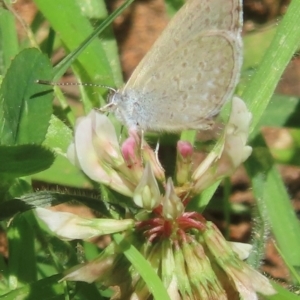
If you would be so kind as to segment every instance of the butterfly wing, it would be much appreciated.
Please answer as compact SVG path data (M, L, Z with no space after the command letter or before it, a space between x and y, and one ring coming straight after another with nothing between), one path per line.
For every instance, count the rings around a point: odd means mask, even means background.
M130 118L135 118L136 123L144 130L152 130L177 131L189 128L202 129L206 127L211 117L218 113L224 102L231 97L238 80L242 61L242 54L241 29L242 23L241 8L241 1L237 0L189 0L174 17L160 37L138 66L125 86L120 93L125 95L125 100L129 107L136 107L136 115L132 109Z

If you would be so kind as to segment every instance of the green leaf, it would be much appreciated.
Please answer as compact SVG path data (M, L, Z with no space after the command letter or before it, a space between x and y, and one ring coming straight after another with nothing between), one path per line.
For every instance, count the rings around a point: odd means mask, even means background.
M150 291L153 295L154 299L159 300L166 300L170 299L170 298L162 282L158 276L155 272L150 264L136 248L131 244L120 234L114 234L113 237L114 241L122 248L124 254L133 266L134 266L146 283Z
M94 31L91 23L85 16L91 14L92 1L87 2L67 0L60 2L49 0L36 0L35 2L49 22L69 54L58 64L54 67L53 81L56 81L71 65L78 82L99 84L111 87L119 87L122 83L122 77L117 46L112 32L112 28L108 27L113 21L133 0L128 0L103 21L102 17L107 15L105 7L104 1L98 1L93 16L99 18L96 22L101 23ZM106 104L103 97L108 93L108 88L99 88L99 86L80 86L81 98L84 108L86 114L93 108ZM66 113L70 123L74 125L74 113L67 110L68 104L56 87L55 89L57 97ZM91 21L95 24L95 18ZM98 38L101 32L101 40Z
M121 209L114 205L109 205L101 200L97 199L87 196L79 195L73 192L60 192L42 191L40 192L30 193L3 203L0 203L0 220L5 220L14 216L15 214L27 211L33 209L37 207L46 207L55 206L64 203L72 202L75 206L74 201L80 203L92 209L91 210L99 212L104 217L112 218L111 217L110 209L114 208L116 210Z
M1 206L3 201L3 203L9 203L6 201L15 198L13 197L18 197L24 194L32 192L31 181L27 178L29 177L23 178L14 178L14 179L1 176L0 181L0 204ZM5 208L5 204L4 205Z
M285 187L280 175L269 152L267 147L264 142L261 136L255 140L255 145L252 156L247 160L245 164L247 171L251 178L253 190L257 203L260 214L266 222L269 222L273 233L280 249L284 255L286 260L289 264L297 269L300 265L299 248L300 250L300 226L291 203Z
M262 126L279 127L300 127L300 120L298 114L300 107L300 103L299 98L286 96L282 95L274 95L268 105L252 134L253 138L259 131Z
M277 26L273 25L266 28L261 28L254 32L249 33L243 38L244 50L244 55L243 70L257 68L262 59L264 54L268 48L276 32ZM259 45L259 47L256 46Z
M13 178L30 175L41 171L50 167L53 162L55 158L53 152L41 146L35 145L22 145L18 146L0 146L0 176L4 176L8 178Z
M300 231L299 224L280 175L268 150L261 136L259 136L253 141L254 147L253 155L247 160L245 164L247 171L251 178L254 193L260 214L270 225L277 242L288 263L294 267L300 267L300 262L298 251L300 248ZM278 27L275 35L259 66L257 71L243 92L242 97L246 102L253 116L253 120L251 125L252 137L256 136L259 131L258 124L263 121L262 117L266 109L277 84L284 70L294 54L299 45L300 35L300 25L299 21L300 1L292 1L284 17Z
M165 3L168 15L172 16L173 15L179 10L184 3L184 1L182 0L165 0Z
M114 18L109 18L109 23L106 19L93 34L93 28L87 18L84 16L76 2L72 0L65 0L60 2L49 0L35 0L35 2L44 15L48 20L55 31L59 32L59 36L64 45L70 53L60 64L55 67L54 80L61 76L76 58L79 59L74 62L74 66L82 81L87 82L99 83L110 86L115 86L114 81L118 86L121 82L119 63L115 60L111 61L108 60L112 52L109 46L107 54L103 43L96 37L101 32L112 22ZM89 87L87 91L93 101L92 106L99 106L99 101L94 95L99 93L99 89ZM109 39L112 39L112 35L104 36L102 36L106 43ZM113 53L117 54L116 45ZM111 70L118 68L117 73ZM87 111L92 107L87 107L86 110ZM104 95L104 90L101 91Z
M18 197L25 194L32 192L32 189L31 182L28 177L22 178L16 178L13 180L8 180L9 184L7 188L8 188L8 192L7 193L2 199L3 201L13 199L14 197ZM1 192L4 192L4 190L1 190ZM7 203L9 202L4 202Z
M42 78L51 79L51 67L48 58L36 49L26 49L19 53L12 62L3 80L0 91L0 144L5 145L16 145L33 143L40 144L44 140L52 110L52 96L48 87L42 86L35 83L38 78Z
M13 221L10 225L7 234L9 244L10 254L10 258L8 262L9 273L14 275L15 279L13 283L11 284L11 288L17 288L19 284L29 283L37 280L36 257L35 249L34 244L34 232L31 226L26 217L33 218L33 216L18 215Z
M1 48L0 57L0 75L4 75L11 62L12 58L18 53L18 47L19 49L15 23L15 19L11 12L1 6L0 7L0 50Z
M199 195L193 198L189 204L188 203L187 210L190 211L196 211L200 213L202 213L211 200L220 184L221 181L218 181L213 184L213 185L206 189Z
M295 294L289 291L277 283L273 282L272 283L273 286L276 290L277 292L278 293L272 296L263 296L263 299L274 300L299 300L299 295L297 294Z
M278 27L275 35L268 50L266 51L257 71L243 92L241 97L247 104L253 115L253 119L251 125L251 132L256 127L263 114L280 79L287 65L293 56L299 46L300 36L300 24L299 20L300 2L296 0L291 2L285 15Z
M66 156L67 149L73 140L73 135L71 129L66 126L66 124L54 116L52 116L44 144L46 146L54 150L57 155L53 165L48 169L40 173L34 174L32 178L36 180L50 182L73 187L84 188L92 188L91 180L77 167L70 163Z
M104 297L100 294L103 294L103 291L99 290L96 284L89 284L85 282L77 282L76 285L76 290L74 294L74 299L87 300L106 300L111 297ZM110 296L114 295L113 294L111 291Z
M62 276L58 274L35 282L14 290L0 297L0 299L11 300L19 299L34 300L40 299L47 300L62 300L66 299L65 296L64 283L58 283Z

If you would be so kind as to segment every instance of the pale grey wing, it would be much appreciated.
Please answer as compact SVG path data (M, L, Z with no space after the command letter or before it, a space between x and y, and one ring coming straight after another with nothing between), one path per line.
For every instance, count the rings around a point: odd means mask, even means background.
M186 3L171 20L161 35L154 44L150 51L146 55L132 74L125 87L134 88L138 88L144 85L146 81L156 68L162 64L173 51L190 41L192 37L204 35L209 31L222 30L230 32L239 39L242 27L242 0L222 0L220 4L220 0L188 0Z
M168 131L179 131L185 129L205 129L211 118L218 113L221 107L226 100L232 96L235 87L239 78L239 73L241 66L241 43L240 39L230 32L226 31L214 30L202 35L191 36L185 43L182 43L166 56L164 60L154 68L147 71L148 74L143 83L138 87L136 83L142 83L137 79L134 89L131 89L131 86L127 86L123 92L128 93L133 90L138 91L139 98L138 100L139 112L136 116L136 120L140 127L145 130Z

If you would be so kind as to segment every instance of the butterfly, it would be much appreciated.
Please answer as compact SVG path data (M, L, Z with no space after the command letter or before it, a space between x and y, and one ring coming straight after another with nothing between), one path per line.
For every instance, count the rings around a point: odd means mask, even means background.
M140 131L153 131L176 132L188 129L204 130L210 128L213 123L213 119L220 111L225 101L231 98L239 79L242 62L242 2L238 0L188 0L173 18L151 49L142 60L134 71L125 86L110 95L108 104L99 110L113 112L118 120L130 129Z

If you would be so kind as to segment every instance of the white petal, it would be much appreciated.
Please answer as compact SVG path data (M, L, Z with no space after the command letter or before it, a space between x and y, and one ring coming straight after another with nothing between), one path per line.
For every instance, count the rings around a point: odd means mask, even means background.
M68 148L66 153L67 157L72 164L80 168L80 164L78 160L76 151L75 144L73 143L71 143Z
M252 116L243 100L237 97L234 97L232 101L232 109L229 121L229 123L234 124L237 131L242 132L246 134L246 137L248 137L249 128L251 120L252 120Z
M256 292L258 292L264 295L272 295L277 293L275 289L272 286L269 280L264 276L246 264L244 264L243 269L239 270L231 268L231 272L226 271L232 279L239 293L240 293L241 299L248 300L254 300L258 299Z
M201 178L206 171L214 164L219 157L219 153L217 153L213 151L211 151L201 163L196 169L193 174L192 177L193 180L196 181Z
M80 164L82 170L92 179L96 181L102 181L101 179L107 175L106 173L100 165L98 161L98 156L94 149L92 141L92 120L89 118L84 118L77 127L75 134L75 144L78 160Z
M175 300L180 300L182 299L178 289L178 285L176 276L174 275L170 284L167 289L167 291L170 297L170 299Z
M103 160L111 164L116 167L120 165L124 164L124 161L120 148L117 135L116 134L115 129L112 123L107 116L94 111L88 115L92 119L93 138L93 144L98 155Z
M263 275L257 271L253 269L249 268L247 272L248 272L248 276L251 278L251 282L253 287L255 290L256 291L264 295L273 295L277 293L277 292L273 287L270 282L270 280Z
M232 268L228 268L225 272L228 274L232 281L236 289L240 295L240 299L245 300L257 300L258 298L256 292L253 288L251 282L252 278L250 278L245 274L244 270L239 270Z
M49 228L53 232L60 238L64 240L82 239L85 240L89 239L95 236L100 236L99 230L98 230L89 226L91 220L84 218L82 218L74 214L67 212L55 212L47 209L41 208L36 208L35 211L37 215Z
M243 260L247 259L250 254L251 251L253 247L251 244L235 242L228 242L230 245L233 251L238 255L241 260Z
M93 261L89 262L85 264L76 266L67 271L67 274L60 281L66 280L69 281L83 281L89 283L91 283L99 279L100 279L108 273L112 267L114 262L114 257L112 256L110 257L105 258L107 259L96 259Z
M252 118L252 114L248 110L245 104L242 100L235 96L232 101L232 109L228 124L226 127L226 141L224 150L231 159L234 167L235 168L245 161L250 155L252 151L251 147L246 145L247 139L249 134L249 130L250 124Z
M95 133L100 140L109 140L110 144L115 147L119 149L119 144L115 129L112 123L106 115L93 111L88 115L92 118L93 122L93 127L95 131Z

